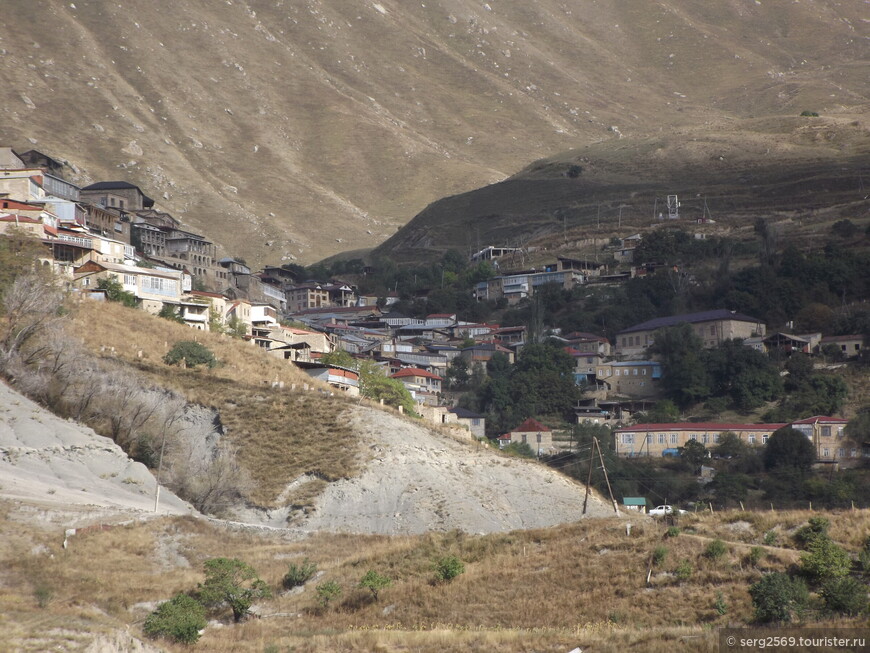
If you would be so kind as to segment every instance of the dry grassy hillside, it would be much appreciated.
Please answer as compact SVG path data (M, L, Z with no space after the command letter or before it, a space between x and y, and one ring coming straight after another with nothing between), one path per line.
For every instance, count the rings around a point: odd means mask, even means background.
M267 355L256 347L222 335L203 332L118 305L84 302L78 305L70 330L95 354L123 361L156 385L176 391L188 401L215 409L231 441L236 445L242 464L253 479L249 499L257 505L272 506L289 482L304 474L315 474L326 482L353 475L358 469L360 452L357 438L347 424L348 403L340 397L333 397L295 366ZM220 364L211 371L201 367L186 370L165 365L161 358L176 341L196 339L213 351ZM275 383L282 383L284 388L273 388Z
M539 2L444 0L410 3L397 0L170 2L115 3L98 0L5 0L0 22L3 81L0 94L0 141L23 151L33 147L76 164L78 180L125 179L140 185L188 225L253 263L294 258L306 262L352 247L375 246L433 200L505 178L532 160L591 143L668 133L677 126L712 128L749 116L795 115L806 109L839 116L867 102L868 27L862 3L733 0L711 3L702 0Z
M0 621L6 644L19 651L82 650L93 644L122 641L132 650L144 619L156 603L203 581L203 562L210 557L237 557L251 564L277 594L254 605L259 618L233 625L227 610L208 628L196 648L211 651L395 651L566 651L578 646L583 650L664 652L716 650L717 628L746 626L753 619L748 587L768 571L783 571L801 558L791 534L816 513L722 513L681 517L679 535L667 537L667 524L637 516L629 536L622 521L592 520L558 528L478 537L453 533L408 537L317 536L298 541L276 534L233 531L192 518L164 518L77 536L66 551L60 547L62 525L47 518L36 524L22 508L0 502L0 558L4 574L0 592ZM853 555L861 548L870 523L866 510L824 515L831 520L831 537ZM298 564L307 557L323 572L300 591L283 593L279 585L289 563ZM432 562L445 554L464 560L466 572L450 583L433 584ZM370 568L393 580L376 601L356 584ZM314 585L330 580L341 584L343 594L326 609L319 607ZM811 610L806 623L830 627L861 627L863 619L831 619ZM716 537L725 543L725 553L717 559L703 554ZM650 562L657 547L665 549L647 580ZM181 651L188 648L159 641L162 650ZM689 569L682 579L675 574L681 564Z

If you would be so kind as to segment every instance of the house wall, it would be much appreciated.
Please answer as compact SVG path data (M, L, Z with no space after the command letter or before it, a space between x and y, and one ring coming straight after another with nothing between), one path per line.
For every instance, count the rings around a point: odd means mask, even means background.
M763 336L765 332L765 325L757 323L734 320L713 320L691 324L693 331L699 336L705 348L712 348L726 340L737 338L742 339L748 338L758 333ZM656 329L617 334L615 348L617 355L630 356L642 355L653 342Z
M548 453L554 449L554 446L551 431L539 431L535 432L510 432L511 443L527 443L535 453L541 454Z
M709 447L717 445L721 434L727 431L735 432L743 442L757 447L765 444L774 431L782 427L781 423L753 429L727 428L711 430L686 424L686 428L653 430L627 428L614 431L614 451L619 455L627 456L634 455L661 457L663 450L682 447L690 440L694 439Z

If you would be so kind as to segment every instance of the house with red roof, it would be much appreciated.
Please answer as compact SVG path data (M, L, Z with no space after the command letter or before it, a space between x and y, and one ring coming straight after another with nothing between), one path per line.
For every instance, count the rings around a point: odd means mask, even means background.
M438 396L441 392L443 379L438 375L420 368L403 368L389 377L399 380L409 391L417 402L433 405L438 403Z
M552 430L548 427L540 422L532 418L528 418L509 433L510 437L510 443L527 444L539 456L543 454L550 453L555 450Z

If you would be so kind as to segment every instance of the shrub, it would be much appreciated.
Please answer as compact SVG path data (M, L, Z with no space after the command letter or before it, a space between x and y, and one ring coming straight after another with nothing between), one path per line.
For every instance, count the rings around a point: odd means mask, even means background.
M502 452L509 455L528 458L535 458L536 454L535 452L528 443L516 442L512 442L501 449Z
M763 540L763 544L767 546L776 546L778 542L778 537L777 533L773 530L768 530L764 535Z
M327 607L330 602L340 596L342 592L341 586L335 581L327 581L316 586L316 590L320 604L324 607Z
M163 603L153 612L148 616L144 624L144 631L148 636L153 638L162 637L186 644L193 644L199 639L201 630L205 628L207 624L204 606L193 598L185 594L180 593L170 600Z
M164 304L158 313L158 317L182 324L186 322L178 310L169 304Z
M847 552L826 536L819 536L810 542L807 552L801 556L801 571L811 582L820 583L835 579L839 579L847 576L851 568L851 559Z
M791 622L793 618L801 616L809 600L809 593L805 584L801 579L793 578L782 572L776 572L764 575L761 580L751 586L749 590L755 611L756 620L762 623L778 622L783 623Z
M34 590L34 596L37 601L37 605L41 608L46 608L52 600L54 596L54 593L50 586L43 584L38 584Z
M359 588L369 589L371 592L375 601L378 600L379 591L385 588L391 584L391 580L387 577L380 574L373 570L369 570L363 577L359 584Z
M865 612L868 606L867 585L853 578L846 577L842 578L831 579L824 583L820 591L822 597L828 610L852 616L856 616Z
M808 548L809 544L818 537L827 537L830 524L829 520L823 517L813 517L808 520L808 524L802 527L795 533L794 537L797 543L803 547Z
M130 292L124 291L121 282L114 278L106 278L98 281L97 288L105 291L106 297L109 301L118 302L127 307L137 307L137 301L136 296Z
M452 555L439 559L435 564L435 575L437 580L446 582L451 580L465 572L464 564L460 559Z
M686 558L676 567L675 574L678 580L683 581L687 580L692 576L693 570L691 563Z
M668 553L668 549L663 546L659 546L654 549L652 556L652 561L653 565L658 566L664 563Z
M718 560L727 553L727 546L722 540L717 538L709 543L704 552L704 556L712 560Z
M205 562L206 581L198 587L198 598L205 605L217 606L226 603L231 608L235 622L239 622L247 613L254 599L268 597L270 592L264 581L258 578L255 570L249 565L237 559L215 558Z
M727 604L724 599L722 592L717 592L716 599L714 603L714 608L718 615L722 616L727 613Z
M765 552L763 548L758 546L755 546L750 549L748 556L748 561L751 566L756 566L764 556Z
M210 368L216 367L217 363L213 353L206 347L200 343L193 341L180 341L175 343L168 353L163 358L164 362L169 365L178 365L183 360L187 367L194 367L198 365L205 365Z
M289 564L288 570L282 580L282 584L285 589L291 589L295 587L303 585L314 576L317 571L317 567L316 563L310 562L306 556L298 567L295 563Z
M801 112L800 116L805 117L819 117L819 116L818 112L807 110L805 110Z
M680 528L676 526L669 526L665 534L666 538L673 538L679 536L680 532Z

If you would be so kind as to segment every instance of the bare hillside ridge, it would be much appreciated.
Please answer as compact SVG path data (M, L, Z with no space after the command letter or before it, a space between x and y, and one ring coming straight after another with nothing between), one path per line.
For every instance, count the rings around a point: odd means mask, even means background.
M0 88L0 142L22 151L32 147L76 164L79 182L121 178L138 184L189 226L251 262L311 261L350 247L374 247L433 200L501 180L535 159L591 143L618 143L620 137L664 135L677 126L716 127L749 116L796 115L806 108L828 114L847 114L867 104L868 24L863 3L777 0L600 2L431 0L426 2L322 0L299 3L234 0L209 3L6 0L0 22L3 83Z

